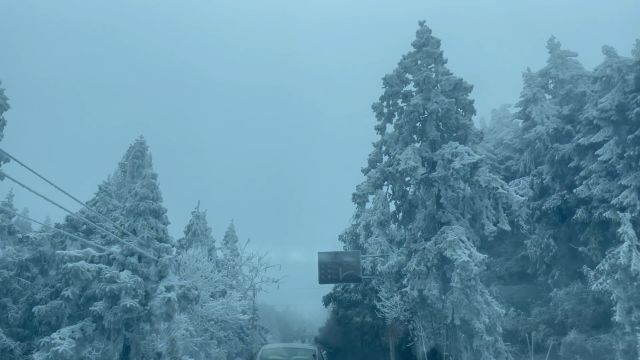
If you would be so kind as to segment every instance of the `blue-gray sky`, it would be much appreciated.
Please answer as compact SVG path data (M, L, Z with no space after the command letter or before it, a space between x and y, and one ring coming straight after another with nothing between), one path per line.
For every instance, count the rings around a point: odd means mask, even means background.
M451 69L476 87L473 93L480 117L503 103L515 103L520 92L522 70L541 67L546 62L545 39L554 34L567 48L577 51L584 65L591 68L601 61L600 47L607 43L626 55L640 32L640 2L636 0L599 1L463 0L379 1L375 0L163 1L68 1L0 0L0 78L11 101L3 147L84 199L90 199L97 186L113 170L129 143L142 133L149 142L170 217L172 235L179 237L191 210L200 199L218 239L232 217L242 238L252 238L252 248L269 251L286 276L280 288L263 297L266 302L284 306L290 304L309 314L321 312L320 296L330 288L316 285L315 251L338 248L337 235L348 225L353 209L350 199L375 136L370 105L381 93L381 77L392 70L410 46L419 20L424 18L442 42ZM34 217L60 219L60 212L16 188L17 205L29 207ZM14 164L8 164L5 171L37 184ZM0 192L7 192L11 185L0 182Z

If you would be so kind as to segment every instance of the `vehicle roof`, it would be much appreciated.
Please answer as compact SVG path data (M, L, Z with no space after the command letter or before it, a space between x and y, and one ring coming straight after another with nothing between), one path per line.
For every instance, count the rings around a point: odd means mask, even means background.
M313 345L309 344L297 343L275 343L271 344L263 345L262 349L282 348L286 347L287 348L293 348L310 349L317 350L317 347Z

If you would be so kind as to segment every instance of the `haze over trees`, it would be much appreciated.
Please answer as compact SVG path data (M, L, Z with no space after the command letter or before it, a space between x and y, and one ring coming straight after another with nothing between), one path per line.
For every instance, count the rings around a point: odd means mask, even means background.
M612 47L603 46L604 62L591 71L583 68L574 52L566 49L553 37L547 42L548 62L542 69L523 73L523 90L513 112L508 105L494 111L492 121L481 130L473 126L474 105L470 97L472 86L450 72L439 41L421 21L410 51L401 58L396 69L383 78L383 93L373 107L377 122L375 128L378 136L363 172L365 179L352 195L356 210L351 224L340 237L345 249L388 256L366 260L365 271L376 279L357 285L338 285L323 299L331 314L317 339L338 359L372 359L367 349L353 351L361 345L390 359L602 359L607 358L633 360L640 356L640 261L639 222L640 156L640 40L635 45L631 57L620 56ZM349 342L336 335L350 333Z
M525 71L518 103L494 109L491 120L481 128L474 126L473 86L450 71L439 40L425 23L420 21L415 39L394 70L382 79L383 93L373 105L377 137L352 198L355 208L351 223L338 238L345 248L376 256L364 260L364 272L374 278L360 284L336 286L322 299L330 314L314 340L326 348L331 360L387 359L456 360L566 359L575 360L638 360L640 354L640 39L627 57L604 45L602 63L591 70L581 65L575 52L564 48L558 39L551 37L545 46L549 57L544 68ZM36 229L28 220L28 209L20 210L11 191L0 202L0 359L72 360L79 359L250 359L265 341L304 341L313 335L294 313L258 305L257 296L276 281L270 274L272 266L265 257L248 251L232 220L221 239L217 239L200 204L195 206L179 240L168 234L169 221L148 144L141 136L131 144L112 174L100 184L87 206L54 224L47 222ZM10 105L0 85L0 141ZM0 151L0 168L10 158Z
M263 256L255 256L240 244L232 222L219 249L204 212L197 205L182 237L176 242L166 230L169 223L148 146L141 136L128 148L113 174L101 184L86 208L68 216L60 223L35 230L25 220L29 211L24 211L18 216L12 191L2 201L0 211L0 358L52 360L75 359L226 359L249 358L265 340L265 329L257 325L256 296L275 280L268 273L270 266ZM0 89L0 131L6 122L1 116L9 107Z

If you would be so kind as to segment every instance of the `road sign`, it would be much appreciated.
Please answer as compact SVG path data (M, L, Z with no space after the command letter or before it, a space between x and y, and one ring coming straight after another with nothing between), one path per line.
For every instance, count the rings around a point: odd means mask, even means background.
M334 251L332 252L318 252L318 274L319 284L362 283L361 251Z

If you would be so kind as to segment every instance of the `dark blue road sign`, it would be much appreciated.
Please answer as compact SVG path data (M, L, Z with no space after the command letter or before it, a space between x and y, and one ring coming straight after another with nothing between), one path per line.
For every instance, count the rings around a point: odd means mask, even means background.
M362 283L361 251L334 251L332 252L318 252L318 274L319 284Z

